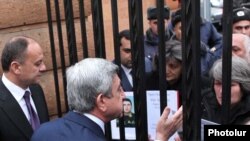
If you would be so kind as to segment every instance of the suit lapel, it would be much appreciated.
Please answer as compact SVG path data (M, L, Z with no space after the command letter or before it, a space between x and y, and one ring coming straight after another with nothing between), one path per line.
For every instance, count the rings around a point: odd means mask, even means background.
M30 90L32 94L32 98L36 107L37 112L40 120L40 123L43 123L48 121L49 120L47 111L46 107L47 109L47 106L45 102L45 100L43 96L43 91L39 88L34 85L32 85L31 87L30 85Z
M35 93L35 92L31 90L32 96L32 98L34 102L37 112L39 118L41 121L41 116L42 118L41 114L42 112L41 111L41 107L39 106L40 104L39 105L40 101L39 103L39 97L38 93Z
M3 110L9 118L11 122L13 122L20 131L21 132L27 137L28 137L29 139L33 132L32 128L29 123L19 104L18 104L16 100L11 94L7 88L3 85L2 81L0 81L0 89L1 91L0 98L2 101L2 105L0 105Z
M126 91L132 91L132 87L123 69L121 69L121 73L122 81L121 79L122 83L122 86L125 92Z

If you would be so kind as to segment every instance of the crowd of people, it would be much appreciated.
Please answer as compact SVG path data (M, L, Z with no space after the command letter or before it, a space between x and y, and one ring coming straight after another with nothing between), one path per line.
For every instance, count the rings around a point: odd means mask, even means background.
M231 98L229 124L249 124L250 116L249 98L248 97L250 82L249 77L250 71L249 67L250 59L250 37L250 9L239 4L238 7L234 7L233 11L232 38L232 63ZM221 112L222 108L222 52L223 48L222 39L222 34L216 29L212 23L201 18L200 35L201 65L201 93L202 99L201 103L202 107L202 118L216 123L221 124L223 116ZM174 90L178 91L181 98L182 94L182 67L181 20L181 9L177 10L170 15L170 10L166 7L164 7L164 14L163 14L165 26L165 55L166 67L166 86L167 90ZM159 41L157 23L157 7L151 7L147 9L147 16L149 27L146 31L144 38L144 45L145 57L151 61L153 67L152 72L147 78L146 87L147 90L159 90L159 52L158 45Z
M76 141L82 139L100 141L106 141L104 125L114 119L124 116L124 127L135 127L137 119L136 114L132 109L132 103L131 99L127 98L124 91L133 91L133 80L132 69L133 63L131 51L130 34L129 29L125 29L119 33L120 49L120 65L115 64L114 61L98 58L86 58L71 66L67 70L66 76L67 80L67 96L69 111L62 117L50 122L47 106L42 88L39 84L39 78L47 70L43 60L44 58L43 51L39 43L30 37L22 36L17 36L10 39L5 45L2 52L1 61L3 72L0 82L0 87L1 91L0 98L0 141L45 141L50 140L57 141ZM233 8L232 43L232 63L231 98L229 124L250 124L250 118L250 78L250 9L241 6ZM223 46L222 41L222 36L210 22L200 17L201 25L200 24L201 70L201 96L202 118L218 123L222 123L222 74L222 50ZM172 13L168 7L164 7L163 15L164 19L165 43L165 54L166 80L167 90L177 90L181 96L183 92L181 83L182 79L182 59L181 8ZM144 52L146 79L146 90L159 90L159 62L158 45L159 41L157 23L157 17L158 9L150 6L147 10L147 16L149 28L146 30L144 38ZM169 117L170 111L169 107L165 108L156 126L156 140L168 140L182 125L183 116L182 105L178 110L173 116ZM121 123L117 122L118 127Z

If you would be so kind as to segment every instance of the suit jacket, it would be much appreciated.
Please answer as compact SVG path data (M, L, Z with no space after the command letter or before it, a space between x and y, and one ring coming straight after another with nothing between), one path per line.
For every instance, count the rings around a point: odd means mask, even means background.
M9 90L6 88L1 79L0 82L0 140L3 141L29 141L33 133L33 130L30 124L20 106L16 100L11 94ZM32 94L32 98L36 107L38 115L39 118L41 123L43 123L47 121L49 121L48 109L47 108L43 91L40 85L36 84L31 86L30 85L30 89Z
M121 69L120 73L121 71L121 81L122 87L124 91L132 91L132 87L125 73L125 72L122 67L120 67Z
M106 141L105 135L104 134L100 126L85 116L81 114L70 111L63 117L50 122L45 123L37 130L36 130L31 139L31 141Z
M121 75L120 73L121 84L124 91L133 91L133 88L128 79L125 73L125 72L121 66L119 67L120 71ZM150 76L151 76L153 70L153 66L151 61L146 57L145 58L145 71L146 79ZM115 64L115 60L111 61Z

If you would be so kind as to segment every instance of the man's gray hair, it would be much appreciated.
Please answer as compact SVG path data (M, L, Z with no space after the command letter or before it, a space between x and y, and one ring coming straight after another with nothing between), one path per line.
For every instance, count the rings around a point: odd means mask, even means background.
M67 79L67 93L68 103L70 110L74 110L78 112L83 113L91 111L95 106L96 97L101 93L108 97L112 97L111 91L112 91L113 78L118 71L118 66L107 60L99 58L88 58L83 60L68 68L66 73Z
M244 59L237 56L233 56L232 59L232 63L231 80L235 82L237 82L242 86L245 91L250 92L250 66L248 62ZM210 71L210 76L216 80L222 81L222 59L220 59L216 61Z

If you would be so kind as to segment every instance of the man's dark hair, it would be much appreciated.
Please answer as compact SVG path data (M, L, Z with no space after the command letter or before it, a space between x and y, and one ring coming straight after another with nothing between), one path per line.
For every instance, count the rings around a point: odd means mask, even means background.
M19 63L23 63L25 58L27 48L29 43L27 39L28 38L22 37L16 37L10 40L6 43L4 48L2 52L1 60L2 66L3 71L5 72L9 71L9 68L11 64L11 62L15 60L19 62Z
M121 40L123 37L128 40L130 40L130 31L128 29L124 29L126 30L122 30L119 34L119 35L120 47L121 45Z
M176 24L181 21L181 9L180 9L176 11L171 15L171 21L174 28Z
M147 11L147 18L148 20L152 20L157 19L158 13L159 15L157 7L153 6L152 6L148 8ZM163 15L164 19L169 19L170 15L170 11L169 7L165 6L163 11Z
M127 101L130 102L131 106L132 104L132 103L130 99L128 98L124 98L123 101Z

